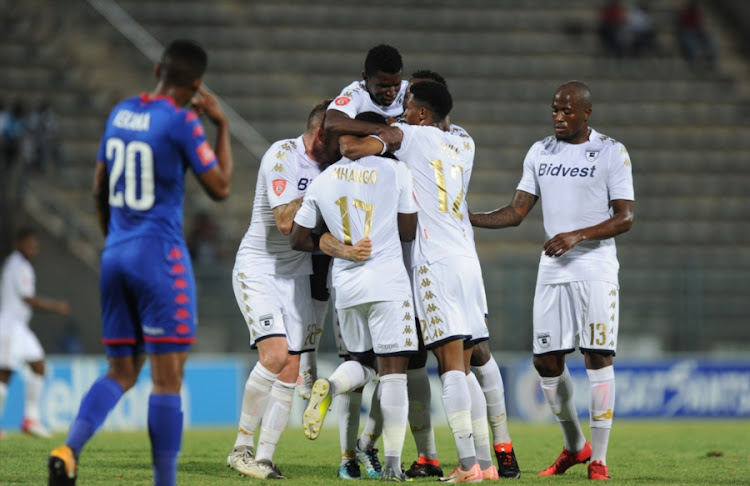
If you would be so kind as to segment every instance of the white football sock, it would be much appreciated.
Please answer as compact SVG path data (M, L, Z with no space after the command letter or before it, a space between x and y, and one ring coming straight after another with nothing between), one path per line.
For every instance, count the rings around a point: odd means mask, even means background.
M383 442L386 468L391 467L397 475L401 473L401 459L407 422L408 406L407 381L407 374L394 374L380 376L380 400L383 418Z
M411 369L406 372L407 377L409 404L408 421L416 445L418 456L422 456L428 459L432 459L437 460L437 453L431 419L431 389L426 367L415 369Z
M477 464L476 453L472 436L472 425L469 394L465 373L457 370L444 372L440 377L443 385L442 392L442 401L449 425L453 434L461 470L467 470Z
M261 431L258 443L257 451L255 456L257 460L264 459L272 460L275 449L281 435L287 424L290 413L296 383L285 383L277 380L272 387L266 409L262 419Z
M383 421L383 415L379 396L380 394L380 383L378 382L371 397L370 410L367 421L358 441L358 446L360 450L367 451L373 449L376 445L382 433Z
M337 404L341 453L341 464L356 458L355 450L357 442L357 437L359 430L361 404L363 394L361 392L355 391L339 395Z
M334 396L354 390L367 384L376 376L375 370L356 361L355 360L342 362L328 379L331 386L331 392Z
M609 437L612 425L615 400L615 378L614 369L612 365L596 370L587 370L590 383L590 417L592 452L592 461L600 461L605 465Z
M493 434L493 444L507 443L511 442L507 424L507 415L504 392L504 385L502 377L494 357L490 357L489 361L482 366L471 367L478 381L485 396L487 407L487 418Z
M239 446L254 446L254 434L260 423L266 408L269 398L271 388L278 376L264 368L260 362L257 362L250 374L245 385L241 408L241 413L238 431L235 444L235 448Z
M24 417L32 420L38 422L40 421L40 399L44 383L44 376L33 372L28 374L25 385L25 398Z
M477 460L482 471L493 465L492 452L490 446L489 434L487 418L487 406L484 395L478 382L476 377L473 373L469 373L466 378L471 400L471 408L472 430Z
M541 384L542 390L550 406L552 412L556 417L561 427L564 437L565 449L571 452L575 452L581 450L585 444L585 438L581 429L574 401L573 383L568 369L566 365L563 373L557 377L541 377Z

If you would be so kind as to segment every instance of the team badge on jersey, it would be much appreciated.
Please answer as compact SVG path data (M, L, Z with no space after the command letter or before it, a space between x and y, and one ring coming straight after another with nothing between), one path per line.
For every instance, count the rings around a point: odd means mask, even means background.
M351 103L351 98L343 96L338 96L334 101L334 103L338 106L342 106L347 105L350 101Z
M272 181L272 185L274 193L278 196L280 196L284 191L286 187L287 181L284 179L276 179Z
M262 315L259 319L260 323L264 330L268 330L272 327L273 323L273 316L272 314L268 314L266 315Z
M595 162L598 158L600 151L601 150L595 149L590 149L585 151L585 155L587 160L590 162Z
M203 166L205 166L209 164L216 158L215 154L213 150L206 140L196 149L196 151Z
M551 342L551 338L549 333L537 333L536 338L538 343L541 348L547 348L550 346Z

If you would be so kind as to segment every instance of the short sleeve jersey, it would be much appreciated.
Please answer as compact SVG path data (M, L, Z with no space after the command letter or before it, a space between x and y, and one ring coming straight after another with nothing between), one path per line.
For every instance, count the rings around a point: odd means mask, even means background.
M189 167L197 176L209 170L218 163L214 152L206 139L204 129L195 111L178 107L171 98L164 96L150 97L145 94L124 100L113 109L107 122L100 146L98 160L106 163L109 180L109 198L110 216L106 245L118 243L135 237L159 237L183 242L183 209L185 173Z
M312 273L311 253L293 250L290 245L289 237L284 235L278 230L272 210L278 206L284 205L304 196L313 180L320 172L320 165L307 156L302 137L287 139L276 142L267 151L262 159L256 185L253 207L250 225L240 244L235 264L256 273L284 276L295 275L308 275Z
M400 123L393 125L402 130L404 135L400 149L393 154L410 167L414 179L415 197L418 208L418 233L412 248L411 268L426 263L430 263L455 256L476 257L476 250L465 197L473 167L475 148L473 140L465 131L447 132L433 126L418 126Z
M367 261L356 262L335 258L332 270L332 284L335 288L336 308L344 308L359 304L380 301L398 301L411 299L410 281L404 265L397 218L398 213L410 214L418 211L414 199L411 173L406 165L390 159L377 156L369 156L353 161L345 158L326 169L312 184L295 219L296 224L312 229L322 218L333 236L346 243L354 243L367 236L371 238L373 245L373 252Z
M624 145L609 137L591 129L588 141L580 144L569 144L552 136L537 142L530 148L524 162L523 175L517 189L541 197L546 241L558 234L596 225L610 218L613 214L611 200L634 200L634 193L631 160ZM559 257L549 257L542 253L537 283L549 284L583 280L597 280L618 283L619 266L614 237L609 239L584 241Z
M32 308L24 299L35 296L35 272L30 262L18 251L14 251L7 258L3 266L0 284L0 332L6 331L13 326L28 326L32 316Z
M365 112L376 112L387 118L395 118L399 116L403 113L403 103L405 98L408 81L403 80L398 93L394 102L387 106L379 105L374 102L366 88L365 81L361 80L352 83L343 89L340 95L333 100L327 109L335 109L343 112L351 118L355 118L359 114Z

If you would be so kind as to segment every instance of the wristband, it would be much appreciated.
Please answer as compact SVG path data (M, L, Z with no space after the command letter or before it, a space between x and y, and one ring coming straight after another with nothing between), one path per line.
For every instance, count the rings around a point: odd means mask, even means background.
M383 144L383 148L379 155L383 155L387 150L387 145L383 140L383 139L376 135L369 135L369 136L374 138L381 142Z

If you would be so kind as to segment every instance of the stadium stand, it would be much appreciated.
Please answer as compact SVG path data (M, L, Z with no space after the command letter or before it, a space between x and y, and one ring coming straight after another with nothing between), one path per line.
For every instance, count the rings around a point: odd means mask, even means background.
M745 319L749 309L743 284L750 275L750 202L744 194L750 185L750 128L745 108L749 97L742 75L748 62L734 55L734 39L718 17L708 10L720 38L720 62L715 69L690 66L679 56L671 22L680 0L654 0L651 4L662 49L658 55L615 60L600 50L595 30L597 4L584 0L561 3L548 0L385 1L375 5L325 0L312 3L301 0L216 1L122 0L116 3L161 44L175 37L191 36L206 45L212 58L205 82L269 141L301 134L309 107L359 77L365 52L380 41L397 46L404 58L406 73L426 67L445 74L456 102L451 119L466 128L477 141L477 159L468 200L473 211L491 209L508 202L519 179L523 157L531 143L550 134L548 104L557 85L571 78L589 83L595 96L592 126L626 144L633 160L636 194L636 223L630 232L618 238L622 286L621 339L624 345L650 335L664 351L715 351L736 349L750 338ZM64 124L65 147L71 161L71 178L65 188L43 178L31 188L28 205L60 213L67 233L90 245L89 259L101 244L92 219L88 191L99 131L111 103L136 88L150 86L150 81L134 77L149 60L91 6L99 2L81 2L74 6L36 0L21 2L0 1L14 17L0 49L6 100L15 95L31 98L52 93ZM475 233L487 287L495 349L526 350L530 339L530 317L537 258L542 241L541 211L536 209L521 227L500 232L482 230ZM244 350L245 328L239 325L227 282L232 253L248 224L258 156L235 142L237 169L233 196L218 214L230 257L223 265L197 269L202 280L201 320L216 328L203 337L206 350ZM187 202L186 216L203 207L199 198Z

